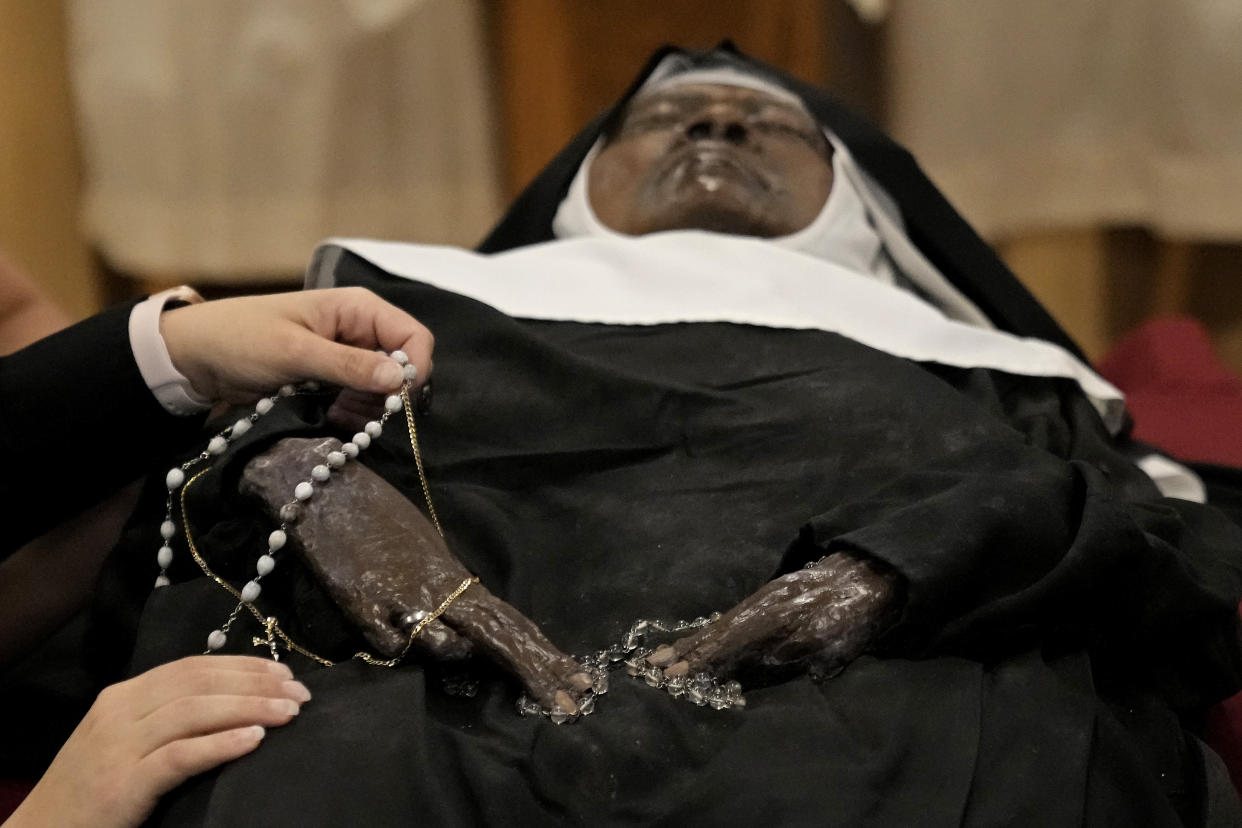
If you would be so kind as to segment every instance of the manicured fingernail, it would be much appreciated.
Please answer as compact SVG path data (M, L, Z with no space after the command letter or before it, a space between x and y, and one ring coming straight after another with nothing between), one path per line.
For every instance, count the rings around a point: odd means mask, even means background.
M277 662L271 661L266 663L270 672L286 679L290 679L294 676L292 670L287 665Z
M297 702L302 703L310 700L311 694L304 684L298 681L285 681L282 688L287 697Z
M300 710L300 705L295 701L291 699L275 699L271 701L275 712L287 715L296 716Z
M265 737L266 731L264 727L256 725L248 728L247 729L254 740L257 741L261 740Z
M373 379L375 386L385 389L397 388L402 383L403 377L402 367L395 360L385 360L374 370Z

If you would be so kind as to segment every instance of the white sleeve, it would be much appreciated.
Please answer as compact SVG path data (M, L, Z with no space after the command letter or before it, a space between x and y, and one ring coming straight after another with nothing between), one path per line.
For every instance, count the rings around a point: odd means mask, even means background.
M188 415L202 412L210 408L211 402L195 392L188 379L178 371L172 362L159 328L160 315L168 302L197 303L204 300L197 292L186 286L179 286L155 294L134 306L130 314L128 327L131 349L143 379L161 405L172 414Z

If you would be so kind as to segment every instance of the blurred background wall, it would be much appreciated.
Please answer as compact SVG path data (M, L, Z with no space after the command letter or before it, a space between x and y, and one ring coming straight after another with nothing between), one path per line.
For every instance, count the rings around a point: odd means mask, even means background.
M18 265L33 273L53 299L75 317L85 316L99 307L100 298L89 248L79 223L80 166L72 96L70 86L65 13L60 3L29 0L0 0L0 245Z
M481 238L504 204L574 131L620 92L652 49L664 42L707 47L728 36L752 54L835 90L906 143L946 192L1094 357L1128 328L1157 313L1189 312L1206 322L1231 365L1242 366L1242 139L1242 49L1242 4L1194 0L1030 0L1021 4L965 0L196 0L0 0L0 244L74 317L107 301L173 281L232 291L296 284L314 241L330 235L364 235L469 245Z

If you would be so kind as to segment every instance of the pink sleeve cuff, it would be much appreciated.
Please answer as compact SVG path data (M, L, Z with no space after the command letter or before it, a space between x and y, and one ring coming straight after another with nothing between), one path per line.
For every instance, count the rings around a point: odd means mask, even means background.
M195 392L188 379L178 371L172 362L159 328L159 317L168 302L195 304L204 300L197 292L186 286L179 286L155 294L134 306L131 312L128 325L131 348L141 375L155 397L166 410L177 415L187 415L199 413L210 408L211 402Z

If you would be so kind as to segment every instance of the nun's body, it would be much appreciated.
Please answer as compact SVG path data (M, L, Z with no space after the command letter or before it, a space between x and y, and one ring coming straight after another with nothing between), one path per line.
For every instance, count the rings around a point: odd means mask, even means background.
M617 642L637 618L683 619L721 611L725 618L649 657L667 675L740 672L747 707L723 712L694 705L616 673L593 713L565 726L514 712L520 684L477 656L463 668L421 658L392 671L351 662L325 668L292 656L290 662L315 695L294 724L269 734L261 750L169 796L157 820L169 825L625 824L924 825L1230 824L1238 815L1212 756L1188 730L1196 713L1237 686L1236 604L1242 593L1242 532L1210 507L1164 498L1128 457L1117 396L1078 360L1075 348L897 149L822 96L732 55L707 59L764 78L754 82L705 75L647 89L570 144L483 245L492 256L347 244L320 251L314 279L367 286L414 312L437 335L435 406L418 430L436 508L454 556L568 654L590 653ZM242 466L279 436L323 431L323 410L301 400L266 418L187 498L188 521L218 571L241 578L268 523L234 493ZM201 577L158 591L139 622L134 669L191 652L232 601ZM325 654L351 653L358 640L305 572L292 562L264 596L286 629ZM391 427L366 463L416 501L421 489L401 433ZM880 597L860 611L841 612L861 571ZM163 504L128 534L141 549ZM593 151L589 177L580 166L607 126L610 140ZM890 234L900 220L910 231L904 246Z

